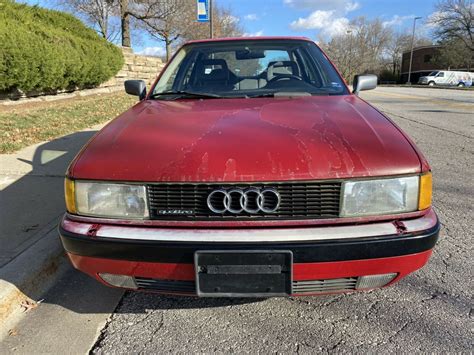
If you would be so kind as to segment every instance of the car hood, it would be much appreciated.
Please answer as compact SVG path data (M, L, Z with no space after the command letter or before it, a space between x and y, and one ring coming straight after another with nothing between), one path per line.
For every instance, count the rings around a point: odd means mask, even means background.
M159 100L146 100L136 105L103 128L88 144L71 165L68 175L81 179L136 181L193 181L229 181L274 181L328 179L416 173L420 171L420 159L410 143L395 125L373 108L355 95L340 96L320 96L289 98L223 99L163 101Z

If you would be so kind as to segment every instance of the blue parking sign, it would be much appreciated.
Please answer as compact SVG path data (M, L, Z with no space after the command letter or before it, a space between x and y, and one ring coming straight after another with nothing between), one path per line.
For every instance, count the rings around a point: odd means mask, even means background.
M200 22L208 22L209 20L209 0L197 0L197 21Z

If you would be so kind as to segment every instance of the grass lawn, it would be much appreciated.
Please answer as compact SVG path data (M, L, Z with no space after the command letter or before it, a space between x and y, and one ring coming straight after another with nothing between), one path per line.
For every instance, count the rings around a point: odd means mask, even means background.
M136 102L136 98L122 93L94 95L80 98L67 99L49 102L31 103L26 103L15 106L0 108L0 153L11 153L24 147L71 133L108 121L124 111Z

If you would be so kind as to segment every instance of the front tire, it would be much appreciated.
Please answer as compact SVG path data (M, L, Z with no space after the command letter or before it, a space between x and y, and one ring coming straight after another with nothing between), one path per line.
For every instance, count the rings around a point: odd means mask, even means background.
M435 82L433 81L431 81L427 84L430 86L435 86Z

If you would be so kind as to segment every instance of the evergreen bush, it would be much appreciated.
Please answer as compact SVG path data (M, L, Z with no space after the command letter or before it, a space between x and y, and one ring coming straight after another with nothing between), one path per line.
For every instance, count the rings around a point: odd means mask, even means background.
M19 90L24 92L39 91L54 91L74 87L83 88L96 86L106 81L115 75L123 67L123 58L121 49L102 38L92 29L85 26L80 20L69 14L34 6L15 3L9 0L0 0L0 92L7 92Z

